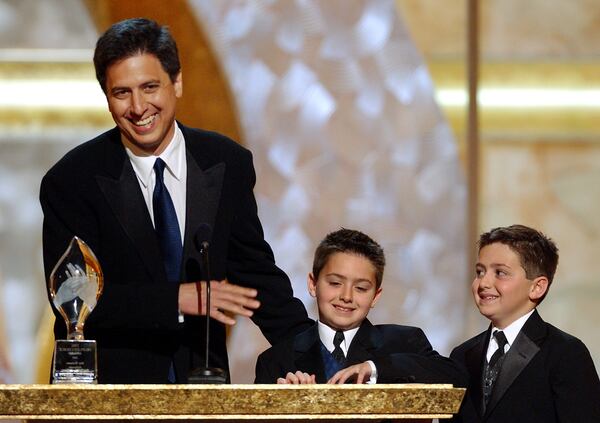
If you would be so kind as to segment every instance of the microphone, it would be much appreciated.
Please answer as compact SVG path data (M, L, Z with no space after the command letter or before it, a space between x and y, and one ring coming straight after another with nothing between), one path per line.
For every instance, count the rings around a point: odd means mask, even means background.
M205 346L205 360L204 367L199 367L192 370L188 376L188 382L195 384L222 384L226 383L227 376L225 370L218 368L209 367L210 337L210 311L211 289L210 284L211 278L210 271L209 248L209 240L211 236L211 229L208 224L202 223L198 228L194 236L194 244L196 248L200 253L202 262L202 266L207 288L206 295L206 308L207 312L206 317Z

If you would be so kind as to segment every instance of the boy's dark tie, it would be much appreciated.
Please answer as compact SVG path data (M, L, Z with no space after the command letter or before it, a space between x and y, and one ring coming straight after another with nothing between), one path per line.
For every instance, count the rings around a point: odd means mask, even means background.
M345 360L345 356L341 348L341 343L345 340L344 335L342 331L336 331L333 341L334 346L334 350L332 351L332 355L337 362L341 364L343 364Z
M486 406L489 401L493 388L493 386L499 374L505 354L505 347L508 342L505 335L502 331L495 331L493 335L495 338L499 348L495 351L485 369L484 380L484 385L483 389L484 393L484 399Z
M182 258L182 246L180 230L174 205L167 189L164 183L164 171L166 164L162 159L157 158L154 165L156 180L153 195L153 208L155 228L158 237L168 281L178 283L180 275L180 269Z
M498 361L505 353L505 347L508 342L506 337L503 331L495 331L493 335L495 338L498 345L498 349L494 353L490 359L489 364L490 367L494 367Z

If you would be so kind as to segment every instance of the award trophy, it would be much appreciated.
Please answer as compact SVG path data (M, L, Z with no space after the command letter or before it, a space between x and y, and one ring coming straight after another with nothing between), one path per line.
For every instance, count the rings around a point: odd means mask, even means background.
M67 340L56 340L53 363L53 383L97 383L96 340L84 340L83 331L85 321L96 305L103 289L103 277L100 265L94 254L84 241L74 236L66 251L52 271L48 285L51 299L53 304L63 317L67 326Z

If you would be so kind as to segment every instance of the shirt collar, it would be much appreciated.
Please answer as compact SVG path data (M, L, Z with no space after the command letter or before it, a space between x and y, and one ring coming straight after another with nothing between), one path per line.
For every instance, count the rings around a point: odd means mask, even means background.
M318 320L318 326L319 336L321 341L328 351L332 352L334 348L333 339L337 331L325 324ZM345 331L343 331L345 340L341 343L341 347L345 355L347 355L348 349L354 337L359 329L359 327L358 327Z
M175 121L175 129L173 137L166 148L159 156L166 164L167 168L174 178L180 180L183 173L183 164L185 160L185 144L182 132ZM150 183L153 172L153 166L158 156L136 156L130 149L126 147L126 151L138 178L145 188Z
M502 330L504 333L508 342L509 348L513 344L517 336L521 330L525 323L534 311L534 309L528 313L522 316L503 329L499 329L495 327L492 327L492 334L497 330ZM492 337L494 340L496 339Z

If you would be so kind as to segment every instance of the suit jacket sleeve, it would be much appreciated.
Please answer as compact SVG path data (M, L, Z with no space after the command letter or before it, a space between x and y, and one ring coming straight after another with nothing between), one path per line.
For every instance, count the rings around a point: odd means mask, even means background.
M408 337L405 352L394 353L377 358L373 360L378 372L378 383L404 383L408 382L427 383L444 383L464 387L467 382L467 376L462 368L452 360L442 356L434 350L422 330L414 327L413 333Z
M227 270L227 275L232 282L245 286L256 288L261 305L252 318L267 339L272 344L282 339L296 334L309 327L312 323L308 317L304 306L299 299L294 297L290 281L284 272L276 266L272 250L264 238L263 230L258 217L256 203L253 191L256 178L251 153L246 150L242 150L241 164L242 172L240 179L241 187L239 201L236 203L229 243Z
M277 378L285 376L283 375L277 375L273 373L274 368L272 360L273 357L269 357L269 349L259 355L256 363L255 374L255 379L254 383L259 384L271 384L276 383Z
M555 409L559 422L600 422L600 382L590 354L583 342L574 337L561 346L562 351L553 355L555 370L550 372L550 382L555 399Z
M453 415L449 422L454 423L461 423L464 421L463 416L468 415L472 416L472 419L475 419L477 415L475 408L473 406L470 393L470 390L479 388L476 386L470 380L468 372L464 366L465 361L464 358L464 352L461 347L457 347L452 350L450 357L451 360L461 366L461 368L466 378L466 385L459 385L462 387L467 387L467 391L466 391L460 406L459 412Z

